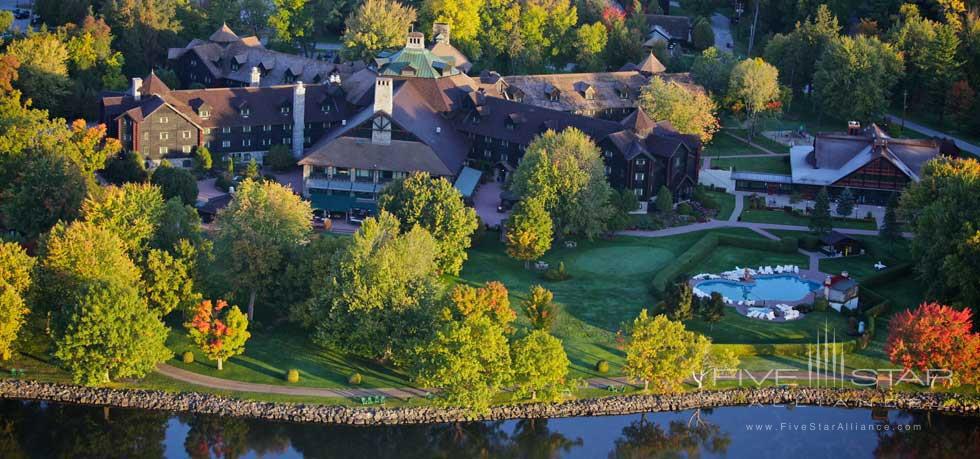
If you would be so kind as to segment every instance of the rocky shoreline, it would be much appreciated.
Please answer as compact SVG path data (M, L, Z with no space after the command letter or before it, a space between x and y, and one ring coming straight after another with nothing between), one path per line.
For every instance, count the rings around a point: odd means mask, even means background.
M460 409L429 407L404 408L352 407L249 401L201 393L173 393L151 390L94 388L64 384L16 380L0 380L0 398L44 401L254 418L281 421L360 425L424 424L463 421L615 415L729 406L786 404L868 408L881 407L931 411L980 416L980 403L957 394L934 393L887 392L872 390L817 388L745 388L666 395L631 395L569 401L552 404L525 404L493 407L487 414L476 415Z

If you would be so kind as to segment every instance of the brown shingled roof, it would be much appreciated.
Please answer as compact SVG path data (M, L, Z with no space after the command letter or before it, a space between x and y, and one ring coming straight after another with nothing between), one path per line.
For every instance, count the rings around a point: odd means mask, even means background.
M666 67L658 60L652 52L636 66L638 71L650 74L654 74L661 73L666 71Z
M229 43L241 40L230 28L226 23L223 23L222 26L209 37L209 41L217 43Z

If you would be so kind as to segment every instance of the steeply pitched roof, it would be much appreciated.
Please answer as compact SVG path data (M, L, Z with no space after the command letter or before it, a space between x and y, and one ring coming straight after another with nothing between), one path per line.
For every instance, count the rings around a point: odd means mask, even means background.
M164 94L168 93L172 90L151 70L150 75L144 79L140 91L141 95Z
M472 64L466 56L456 48L449 43L436 41L430 48L430 50L434 55L447 61L451 61L461 72L468 73L472 67Z
M691 21L689 17L685 16L662 15L649 14L645 15L648 25L651 29L658 27L667 33L671 39L685 41L690 41Z
M623 126L631 130L641 136L645 136L656 127L656 123L648 117L642 108L637 108L634 112L629 115L620 122Z
M636 66L636 70L649 74L654 74L661 73L666 71L666 67L658 60L652 52Z
M235 42L241 40L230 28L226 23L222 23L224 24L209 37L209 41L217 43L230 43Z
M428 49L407 47L390 54L384 54L377 59L379 66L378 74L386 76L402 76L420 78L429 78L434 79L459 74L460 72L456 67L457 63L453 62L446 58L438 56Z
M319 148L313 149L311 153L298 162L302 165L345 167L364 169L380 169L405 172L424 171L433 175L444 176L454 175L441 160L431 147L421 142L398 140L393 140L387 145L372 143L371 139L348 137L344 136L338 138Z

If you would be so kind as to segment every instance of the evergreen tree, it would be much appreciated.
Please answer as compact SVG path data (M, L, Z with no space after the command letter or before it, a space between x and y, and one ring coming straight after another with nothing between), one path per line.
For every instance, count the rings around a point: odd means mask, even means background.
M675 279L675 282L671 283L666 293L664 303L668 318L675 321L683 321L693 318L693 289L684 277Z
M856 203L856 198L849 187L846 187L838 198L838 204L837 202L836 212L839 216L848 217L853 214Z
M809 229L813 232L819 235L829 234L832 229L832 219L830 211L830 199L826 188L822 188L816 197L813 211L810 217L809 225Z
M700 50L704 50L710 47L714 46L715 40L714 32L709 19L702 17L695 22L692 33L692 41L695 49Z
M892 193L888 201L885 211L884 217L881 228L879 230L879 236L891 244L897 241L901 238L901 228L898 221L897 211L899 202L897 193Z
M712 292L710 298L701 301L700 315L703 320L709 323L712 330L714 324L722 319L725 313L725 305L723 296L718 292Z
M941 25L937 27L935 38L928 43L927 53L926 82L933 111L940 114L940 123L944 121L946 108L949 104L947 98L954 83L962 78L961 68L962 63L958 55L960 40L956 30L951 25Z
M673 198L672 193L663 184L658 191L656 196L655 205L656 209L661 213L670 213L673 209Z
M200 146L194 149L195 155L195 166L198 171L202 173L209 172L213 166L213 159L210 150L205 146Z
M248 162L245 173L244 179L249 179L255 181L259 180L261 177L259 168L257 163L254 158Z

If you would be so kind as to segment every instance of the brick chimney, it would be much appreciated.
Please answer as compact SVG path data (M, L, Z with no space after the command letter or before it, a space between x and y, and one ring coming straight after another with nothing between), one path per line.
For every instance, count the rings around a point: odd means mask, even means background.
M140 78L132 78L131 83L130 94L135 101L141 101L141 88L144 81Z
M254 65L251 69L250 75L249 86L252 87L260 87L261 74L260 70L256 67Z
M306 90L302 81L298 81L294 88L292 113L293 117L292 144L292 153L295 159L301 159L303 155L305 135L305 96Z
M432 35L434 42L439 43L451 44L450 41L450 24L444 23L434 23L432 30Z
M379 78L376 79L374 102L374 109L376 117L372 124L372 143L376 144L387 145L391 143L391 124L390 117L393 110L393 91L392 86L393 82L391 78Z

